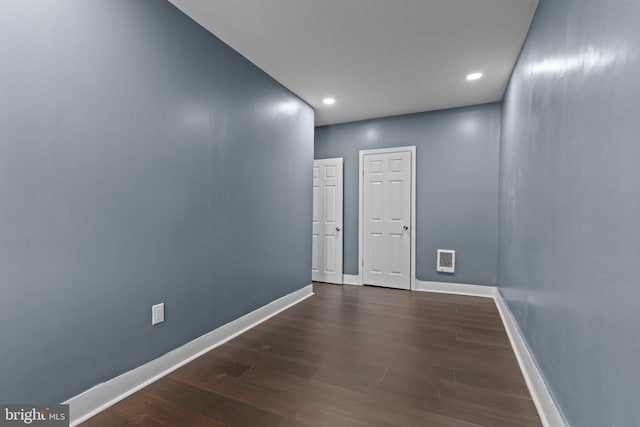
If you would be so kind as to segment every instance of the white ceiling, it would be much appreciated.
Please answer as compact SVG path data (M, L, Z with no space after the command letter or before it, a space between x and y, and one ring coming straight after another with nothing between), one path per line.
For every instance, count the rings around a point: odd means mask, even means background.
M169 0L176 6L312 106L316 112L316 126L364 119L471 105L501 100L510 75L523 43L539 0ZM466 81L466 75L475 71L484 72L484 78L473 82ZM336 98L335 106L325 106L321 100L329 96Z

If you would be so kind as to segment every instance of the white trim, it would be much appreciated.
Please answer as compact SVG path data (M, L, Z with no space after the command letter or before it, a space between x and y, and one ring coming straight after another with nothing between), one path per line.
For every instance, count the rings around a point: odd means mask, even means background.
M70 425L75 426L146 386L220 345L228 341L290 307L313 295L313 289L311 284L301 289L297 290L195 339L180 347L143 365L96 386L70 399L64 403L70 405Z
M510 311L497 288L494 298L511 344L519 364L529 390L542 422L545 427L558 427L566 425L548 389L543 377L528 348Z
M452 294L473 296L482 297L494 298L496 290L496 286L487 286L468 284L450 283L430 281L423 281L417 280L416 291L432 292Z
M343 274L343 284L346 285L361 285L361 283L359 283L359 276L357 275L351 275Z
M364 229L364 222L363 218L364 210L364 201L363 197L364 193L363 187L364 183L363 178L364 156L368 154L379 154L410 151L411 155L411 223L410 227L411 233L411 257L410 290L415 290L417 285L416 280L416 236L417 232L416 225L416 164L416 146L402 146L382 149L360 150L359 153L359 215L358 224L359 230L358 253L358 285L363 285L363 278L362 269L363 263Z

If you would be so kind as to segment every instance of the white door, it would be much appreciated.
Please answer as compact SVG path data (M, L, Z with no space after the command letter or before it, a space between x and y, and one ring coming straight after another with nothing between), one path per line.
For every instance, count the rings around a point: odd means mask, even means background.
M399 151L386 153L365 154L363 160L363 246L362 283L404 289L411 289L411 263L412 167L412 151Z
M342 230L343 212L343 158L330 159L315 160L313 170L313 216L312 239L312 280L316 281L343 284L343 234Z

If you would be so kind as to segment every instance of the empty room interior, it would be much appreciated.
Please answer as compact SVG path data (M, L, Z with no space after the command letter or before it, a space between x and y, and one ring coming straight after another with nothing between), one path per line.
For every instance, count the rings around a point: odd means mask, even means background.
M0 0L0 424L115 426L640 426L640 310L634 298L640 297L640 0L91 0Z

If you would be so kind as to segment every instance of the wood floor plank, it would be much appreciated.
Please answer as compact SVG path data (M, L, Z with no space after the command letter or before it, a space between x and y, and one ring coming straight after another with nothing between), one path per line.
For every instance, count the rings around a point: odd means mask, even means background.
M499 371L469 372L462 369L454 370L454 382L480 388L504 392L517 396L529 398L530 394L527 388L522 374L518 372L512 375L507 375Z
M131 421L126 418L119 415L114 411L109 408L109 410L104 411L96 415L85 422L81 425L88 427L114 427L127 426L136 425Z
M462 420L406 406L388 405L374 399L371 392L378 388L385 387L381 381L377 381L364 392L359 392L333 384L313 379L303 379L285 374L254 369L240 380L264 386L262 387L283 391L295 390L312 398L314 402L325 407L325 411L340 412L353 416L355 413L365 425L379 425L383 424L408 426L413 425L423 425L448 427L453 426L477 426L477 424L468 423ZM351 380L358 377L354 375Z
M99 414L83 424L89 426L270 426L409 426L462 427L494 426L515 427L541 426L540 421L511 348L495 304L491 299L466 296L404 291L373 287L341 286L315 283L313 296L204 355Z
M226 397L221 393L216 393L201 387L194 386L178 380L171 376L167 376L147 387L147 392L151 394L158 399L173 403L189 411L201 414L207 418L229 425L300 426L304 425L289 418L277 414L273 412L264 410L255 405L245 403L235 399ZM256 401L261 397L259 393L253 396Z
M125 418L134 425L141 426L157 426L166 427L179 426L202 427L223 427L226 425L197 413L189 411L171 402L158 399L154 396L145 390L129 399L122 401L110 408L111 411Z
M199 388L216 393L237 401L250 404L264 410L280 415L306 426L313 420L313 426L319 420L330 425L345 425L365 427L369 424L348 407L346 411L337 406L329 407L316 399L306 386L303 391L297 387L277 388L245 379L252 376L260 368L255 368L248 372L240 378L217 378L213 380L206 380L195 376L178 378L179 380ZM307 379L271 371L275 375L288 376L306 384ZM260 399L255 399L256 395L260 395Z

